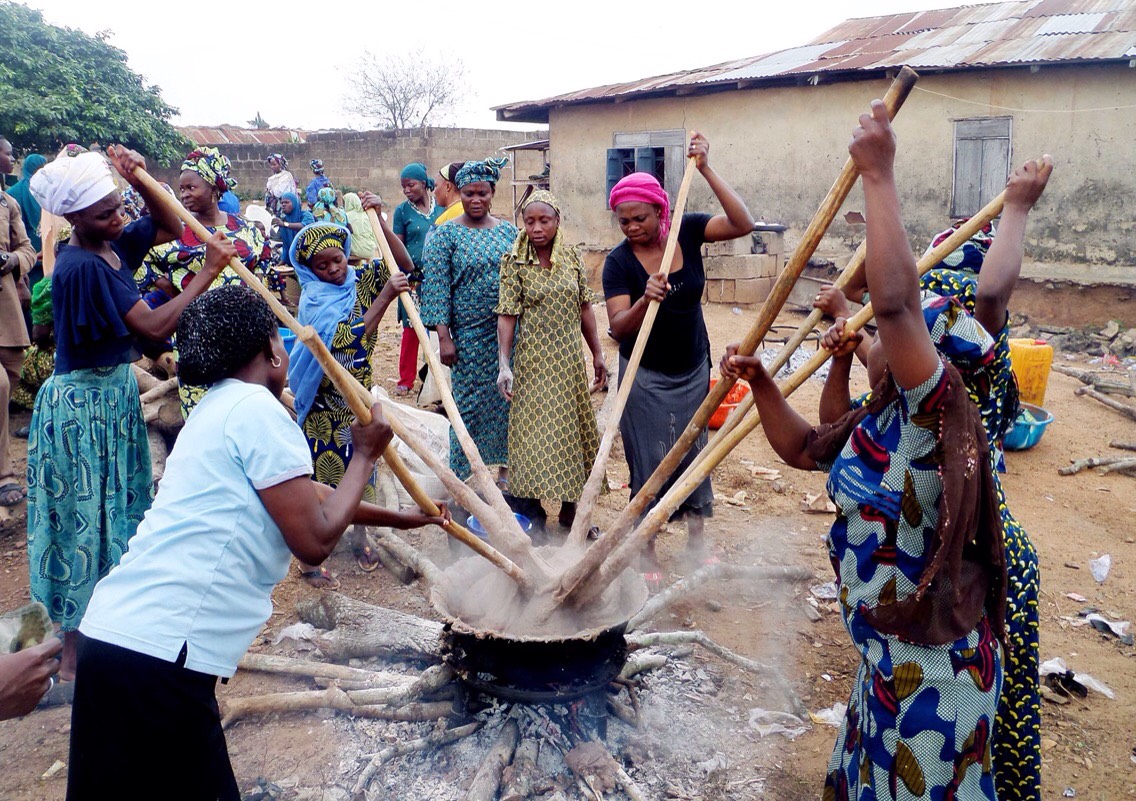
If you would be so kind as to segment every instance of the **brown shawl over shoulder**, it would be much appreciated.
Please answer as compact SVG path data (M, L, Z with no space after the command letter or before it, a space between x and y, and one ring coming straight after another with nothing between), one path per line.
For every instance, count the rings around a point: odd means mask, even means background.
M943 485L938 507L938 523L927 551L927 560L916 590L898 602L867 610L865 619L878 630L923 645L946 645L970 633L985 612L996 635L1004 642L1007 582L1002 530L986 435L977 407L970 400L960 374L951 364L944 363L949 383L941 410L934 459L938 463ZM808 438L807 452L816 462L830 462L838 456L856 426L870 414L876 414L898 399L898 391L889 371L873 391L871 400L862 408L850 412L835 423L816 427Z

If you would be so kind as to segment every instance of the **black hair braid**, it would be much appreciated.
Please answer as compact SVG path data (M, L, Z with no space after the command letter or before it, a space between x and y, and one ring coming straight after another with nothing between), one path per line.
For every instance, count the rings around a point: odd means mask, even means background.
M208 291L189 303L181 314L177 328L178 373L184 383L194 385L210 385L229 377L269 348L271 337L277 329L276 320L268 305L256 292L242 285L229 285Z

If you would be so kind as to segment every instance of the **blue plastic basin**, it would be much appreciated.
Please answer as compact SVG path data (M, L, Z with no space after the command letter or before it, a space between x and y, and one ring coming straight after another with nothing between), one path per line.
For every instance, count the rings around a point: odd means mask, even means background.
M482 539L486 539L487 533L480 521L475 516L470 516L467 521L467 526L470 531ZM532 527L531 521L526 517L518 513L514 513L514 516L523 531L527 533L531 531Z
M1003 443L1005 450L1025 450L1031 448L1039 442L1048 424L1054 420L1053 415L1041 407L1023 402L1021 406L1021 411L1012 429L1006 435ZM1025 413L1027 409L1034 419L1030 420Z
M290 328L284 327L279 327L279 333L283 343L285 351L290 354L293 345L296 339L296 335Z

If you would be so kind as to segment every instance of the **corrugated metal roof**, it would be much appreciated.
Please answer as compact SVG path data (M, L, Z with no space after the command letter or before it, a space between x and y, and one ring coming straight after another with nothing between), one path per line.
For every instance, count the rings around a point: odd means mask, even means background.
M207 146L222 144L286 144L306 141L308 131L275 128L259 129L252 129L235 126L194 126L192 127L178 127L177 130L196 145Z
M734 85L751 86L765 82L800 80L807 77L881 71L907 64L914 68L956 70L1026 64L1115 62L1136 56L1136 0L1016 0L1004 2L846 20L810 43L769 54L754 56L704 68L581 90L540 100L520 102L496 107L498 120L547 122L549 108L563 105L627 99L631 97L727 89Z

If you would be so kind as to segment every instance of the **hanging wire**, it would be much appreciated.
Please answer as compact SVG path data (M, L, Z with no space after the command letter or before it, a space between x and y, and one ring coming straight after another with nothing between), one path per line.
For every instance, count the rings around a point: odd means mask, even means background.
M963 103L987 108L1026 114L1077 114L1134 109L1136 105L1129 105L1080 109L1024 109L998 105L982 101L977 101L954 96L924 88L917 85L913 88L918 91Z

